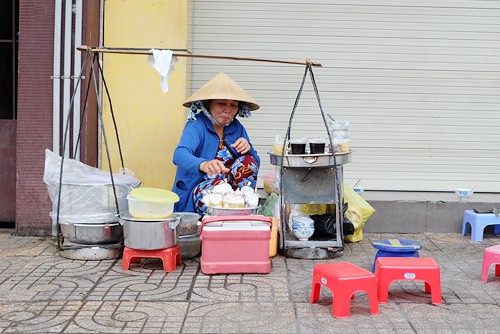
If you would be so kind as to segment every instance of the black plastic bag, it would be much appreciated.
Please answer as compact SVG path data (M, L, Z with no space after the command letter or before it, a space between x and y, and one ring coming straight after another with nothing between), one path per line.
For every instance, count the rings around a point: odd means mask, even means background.
M336 216L334 212L333 214L329 214L313 215L309 216L314 220L314 226L315 230L312 238L336 238ZM354 227L352 223L348 219L344 218L343 229L343 235L352 235L354 232ZM342 215L344 215L348 207L348 202L343 205Z

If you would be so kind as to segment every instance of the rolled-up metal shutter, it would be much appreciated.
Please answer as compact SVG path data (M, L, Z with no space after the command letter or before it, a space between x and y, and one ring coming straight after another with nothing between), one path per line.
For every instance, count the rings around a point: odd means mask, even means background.
M310 59L322 63L323 68L313 68L324 111L339 120L350 120L352 162L344 167L344 178L350 184L361 178L366 190L449 191L455 188L476 186L478 192L499 192L500 183L500 2L472 0L434 0L406 2L392 0L304 1L297 0L209 1L195 0L193 4L193 53L300 60ZM261 106L252 119L243 121L262 159L261 174L274 172L267 153L271 151L275 135L284 135L304 70L302 66L223 60L192 59L191 87L194 91L219 71L224 71L248 91ZM327 136L311 84L308 78L292 126L292 137L308 137Z

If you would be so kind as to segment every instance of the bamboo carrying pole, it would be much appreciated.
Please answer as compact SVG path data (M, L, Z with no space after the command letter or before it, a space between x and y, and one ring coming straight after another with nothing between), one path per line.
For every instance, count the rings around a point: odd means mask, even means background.
M313 62L312 60L308 59L304 61L296 61L280 60L260 58L238 57L227 56L207 55L203 55L187 53L180 53L174 51L173 56L182 57L217 59L236 60L249 61L266 62L286 64L301 65L308 65L316 67L323 67L320 63ZM76 48L80 51L88 51L98 53L130 54L147 55L151 55L153 51L144 49L124 48L115 48L95 47L91 47L83 45Z

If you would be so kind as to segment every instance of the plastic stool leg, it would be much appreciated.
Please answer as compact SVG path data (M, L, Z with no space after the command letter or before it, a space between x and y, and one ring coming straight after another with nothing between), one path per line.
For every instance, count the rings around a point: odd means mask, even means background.
M431 303L435 305L442 304L442 300L441 289L440 280L438 277L435 282L431 285Z
M426 281L424 283L424 290L426 293L430 293L432 292L430 284Z
M166 272L171 272L176 270L176 264L175 260L171 255L167 254L166 255L162 257L163 265L163 270Z
M495 276L500 276L500 264L495 264Z
M471 240L474 241L482 241L483 239L484 230L484 226L478 223L476 223L475 226L472 226L471 224Z
M314 277L313 279L311 292L310 299L310 303L314 303L315 302L320 299L319 298L321 285Z
M379 270L379 274L377 286L377 290L378 302L380 303L384 303L384 304L388 302L388 299L389 287L393 280L387 279L382 275L384 274L380 274L381 270Z
M438 304L442 304L441 286L440 277L440 270L432 270L434 271L430 272L425 283L425 288L426 292L430 292L431 294L431 300L432 304L436 305Z
M468 230L468 225L467 227L468 223L470 226L470 223L469 222L465 220L465 217L463 222L462 229L462 236L465 236L467 234ZM472 230L472 225L471 228Z
M333 296L332 309L332 315L336 318L348 318L350 314L350 306L351 298L354 293L348 290L342 289L338 289Z
M130 265L130 256L128 254L124 253L122 259L122 270L128 270Z
M370 305L370 313L373 315L379 314L378 299L377 292L376 279L374 279L372 284L368 286L367 285L366 292L367 294L369 299Z
M494 234L497 235L495 234L500 234L500 224L495 224L494 227Z
M482 272L481 279L483 283L487 283L488 279L488 277L489 269L492 263L490 262L488 258L484 257L483 258L482 269L481 274ZM487 256L486 254L485 256Z

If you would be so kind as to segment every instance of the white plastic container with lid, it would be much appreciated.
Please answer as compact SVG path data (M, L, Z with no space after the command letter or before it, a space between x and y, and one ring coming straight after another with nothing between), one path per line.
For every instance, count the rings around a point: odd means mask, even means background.
M174 204L180 200L179 196L172 191L156 188L141 187L132 190L127 197L130 213L133 217L143 219L162 219L171 216L173 212Z

